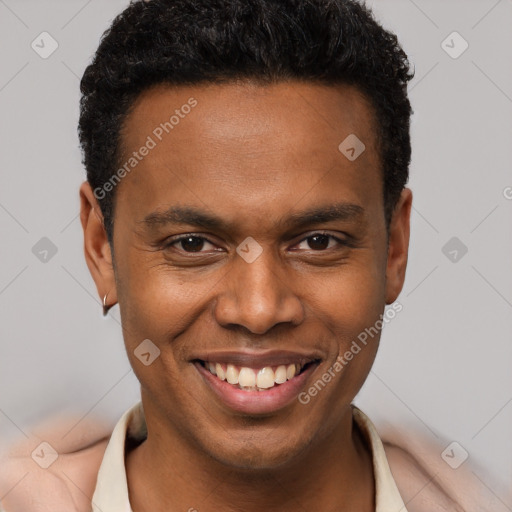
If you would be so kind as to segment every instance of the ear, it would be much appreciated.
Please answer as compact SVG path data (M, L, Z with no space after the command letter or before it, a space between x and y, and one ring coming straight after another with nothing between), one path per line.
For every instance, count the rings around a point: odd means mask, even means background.
M389 228L389 232L388 255L386 273L386 304L392 304L397 298L402 289L404 283L408 256L408 251L410 232L410 215L412 204L412 192L409 188L404 188L393 213Z
M107 304L115 304L117 301L117 293L115 283L115 278L111 250L104 225L104 220L97 200L89 183L86 181L80 186L80 217L84 235L84 251L86 262L92 277L96 285L101 301L108 292Z

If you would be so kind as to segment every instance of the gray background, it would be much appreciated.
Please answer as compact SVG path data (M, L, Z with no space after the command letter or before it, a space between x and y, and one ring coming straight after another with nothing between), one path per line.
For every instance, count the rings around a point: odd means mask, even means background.
M455 439L484 470L477 476L499 496L512 477L512 321L512 187L512 94L512 0L448 1L377 0L370 3L383 24L397 33L417 71L409 91L415 113L412 126L413 156L410 185L415 194L409 268L401 302L404 310L386 327L377 361L356 403L378 423L383 417L397 424L406 424L445 446ZM105 320L83 257L81 228L78 216L78 188L84 177L76 132L80 77L110 20L128 3L124 0L65 0L0 0L0 118L0 226L1 232L0 255L0 438L20 438L36 421L60 412L104 416L113 424L138 398L138 385L124 352L117 306ZM440 45L455 30L469 43L469 48L455 60ZM53 54L44 60L30 46L46 30L60 45ZM46 247L45 236L56 246L56 254L40 252ZM457 52L462 42L452 37L447 43ZM455 246L442 247L455 236Z

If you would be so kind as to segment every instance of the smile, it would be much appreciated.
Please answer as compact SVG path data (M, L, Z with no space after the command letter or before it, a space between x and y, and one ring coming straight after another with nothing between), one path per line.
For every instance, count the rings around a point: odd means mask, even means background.
M264 391L285 383L301 373L307 364L295 363L286 365L270 366L266 366L254 369L254 368L236 366L232 364L201 361L202 365L213 375L222 381L226 381L239 389L247 391Z
M258 353L236 352L222 352L198 355L191 361L201 376L204 384L223 407L235 412L247 415L262 415L273 414L296 401L299 394L303 389L323 359L320 354L303 354L280 351Z

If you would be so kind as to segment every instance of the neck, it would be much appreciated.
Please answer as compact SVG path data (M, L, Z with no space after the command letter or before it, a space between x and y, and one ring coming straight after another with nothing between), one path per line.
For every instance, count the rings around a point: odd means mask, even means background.
M361 512L372 512L375 508L375 487L371 456L359 430L353 423L351 409L348 407L346 417L342 418L336 428L314 446L309 446L301 456L278 468L259 470L229 467L190 446L190 442L170 427L153 435L148 425L148 439L126 455L126 464L128 485L133 512L157 512L194 511L207 512L216 510L254 512L265 510L278 510L282 512L301 510L357 510Z

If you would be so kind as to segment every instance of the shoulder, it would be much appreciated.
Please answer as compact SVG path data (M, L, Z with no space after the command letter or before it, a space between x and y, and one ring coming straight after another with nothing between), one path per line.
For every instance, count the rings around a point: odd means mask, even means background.
M477 476L469 459L455 470L443 460L441 455L445 447L412 432L396 434L389 431L381 436L392 475L409 512L505 512L510 510Z
M98 472L111 432L104 424L87 422L73 430L69 435L62 437L62 424L48 425L39 433L20 443L10 446L8 452L3 454L0 459L0 487L1 507L7 512L91 512L91 499L94 492Z
M405 449L389 442L383 441L384 447L392 475L409 512L432 512L443 511L464 512L463 508L447 492L439 483L437 474L433 473Z

